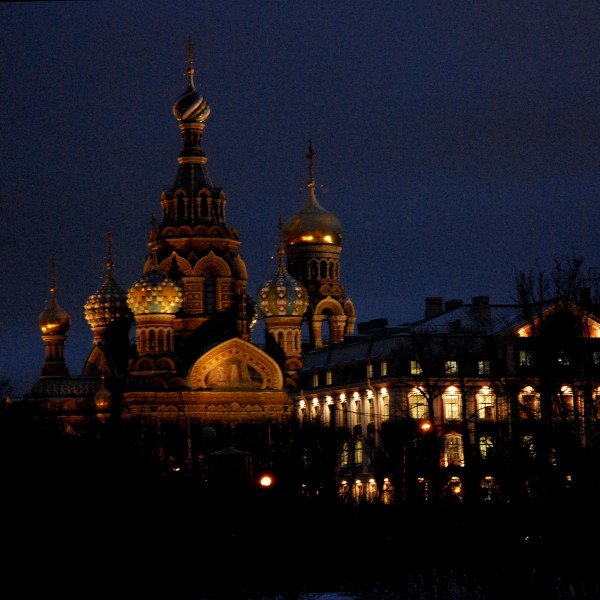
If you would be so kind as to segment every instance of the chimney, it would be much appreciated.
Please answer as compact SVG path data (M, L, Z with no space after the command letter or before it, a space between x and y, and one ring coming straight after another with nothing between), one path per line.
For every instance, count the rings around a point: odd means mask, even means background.
M473 315L477 325L483 329L488 329L491 325L491 311L490 307L489 296L476 296L472 298L472 303Z
M444 312L443 297L426 297L425 300L425 319L431 319L439 316L445 313Z
M463 306L463 301L459 299L453 299L451 300L447 300L445 303L445 312L449 312L457 309Z

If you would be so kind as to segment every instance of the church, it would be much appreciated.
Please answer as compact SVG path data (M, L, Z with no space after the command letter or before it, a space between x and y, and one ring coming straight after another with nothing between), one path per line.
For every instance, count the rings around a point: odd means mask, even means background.
M90 294L83 310L93 335L93 344L81 375L71 375L63 355L71 317L60 304L53 273L49 300L38 321L46 356L39 379L24 397L39 420L51 423L66 434L83 435L116 419L136 435L146 450L169 471L192 470L198 457L209 451L239 448L249 451L260 464L271 464L275 437L290 426L303 353L326 343L341 342L355 327L355 310L340 281L341 223L320 204L316 196L313 168L314 151L310 143L307 155L308 181L305 203L279 229L279 255L276 273L256 291L247 289L248 273L240 251L240 233L226 221L227 196L223 188L212 184L201 139L212 109L196 87L191 46L188 52L187 86L171 109L183 140L173 185L160 196L160 219L153 219L145 263L140 266L140 278L125 290L113 275L112 245L109 233L104 279L99 289ZM262 346L251 342L252 329L260 317L265 321L265 339Z

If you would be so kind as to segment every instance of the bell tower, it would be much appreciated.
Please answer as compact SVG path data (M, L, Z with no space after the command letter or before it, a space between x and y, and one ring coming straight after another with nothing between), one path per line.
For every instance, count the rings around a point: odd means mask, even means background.
M288 220L283 229L283 237L288 260L288 272L305 286L308 293L309 302L305 317L308 327L309 340L307 350L319 348L326 344L342 341L345 335L353 333L355 321L355 311L352 301L346 297L345 291L340 279L340 261L342 233L342 227L337 217L321 206L316 197L313 164L315 153L310 141L306 157L308 161L308 195L302 208Z

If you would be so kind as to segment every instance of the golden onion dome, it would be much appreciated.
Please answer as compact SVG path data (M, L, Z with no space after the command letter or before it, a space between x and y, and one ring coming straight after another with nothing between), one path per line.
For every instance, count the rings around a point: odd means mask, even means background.
M176 119L183 123L204 123L207 119L210 113L210 107L207 102L198 92L195 87L194 80L194 67L190 64L187 69L188 85L187 89L177 99L173 107L173 113Z
M285 225L283 231L284 242L288 245L293 245L301 243L308 244L326 244L341 245L342 229L341 224L337 217L322 207L316 198L314 180L309 183L309 194L301 210L290 218Z
M56 289L53 285L50 290L51 294L51 298L47 301L46 307L39 316L38 323L41 333L45 335L51 334L64 335L68 330L71 324L71 320L70 316L59 304L56 298Z
M128 321L131 316L131 312L127 304L127 296L123 289L119 286L112 275L112 270L113 264L110 257L107 262L107 271L101 287L96 291L90 295L84 307L85 317L91 327L106 326L119 321Z
M153 266L145 272L141 278L132 285L128 292L127 299L127 304L134 315L149 314L174 314L181 308L183 301L182 289L157 266Z
M305 287L288 273L284 265L284 259L285 249L279 248L279 262L278 269L274 278L265 282L258 291L256 304L259 311L264 317L285 316L302 316L306 311L308 304L308 294Z

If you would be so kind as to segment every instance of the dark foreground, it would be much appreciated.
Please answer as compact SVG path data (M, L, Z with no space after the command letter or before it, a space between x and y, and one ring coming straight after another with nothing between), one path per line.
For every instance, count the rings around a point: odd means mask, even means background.
M211 599L308 598L311 592L344 591L354 598L459 599L566 598L600 598L596 506L565 504L516 510L508 506L449 506L434 513L429 507L351 506L321 499L293 498L274 492L247 491L220 495L197 489L185 479L150 484L136 479L115 481L99 478L95 483L71 476L66 480L38 477L36 481L13 481L3 492L3 570L5 581L14 578L23 597L39 592L62 592L83 597L108 593L119 596Z

